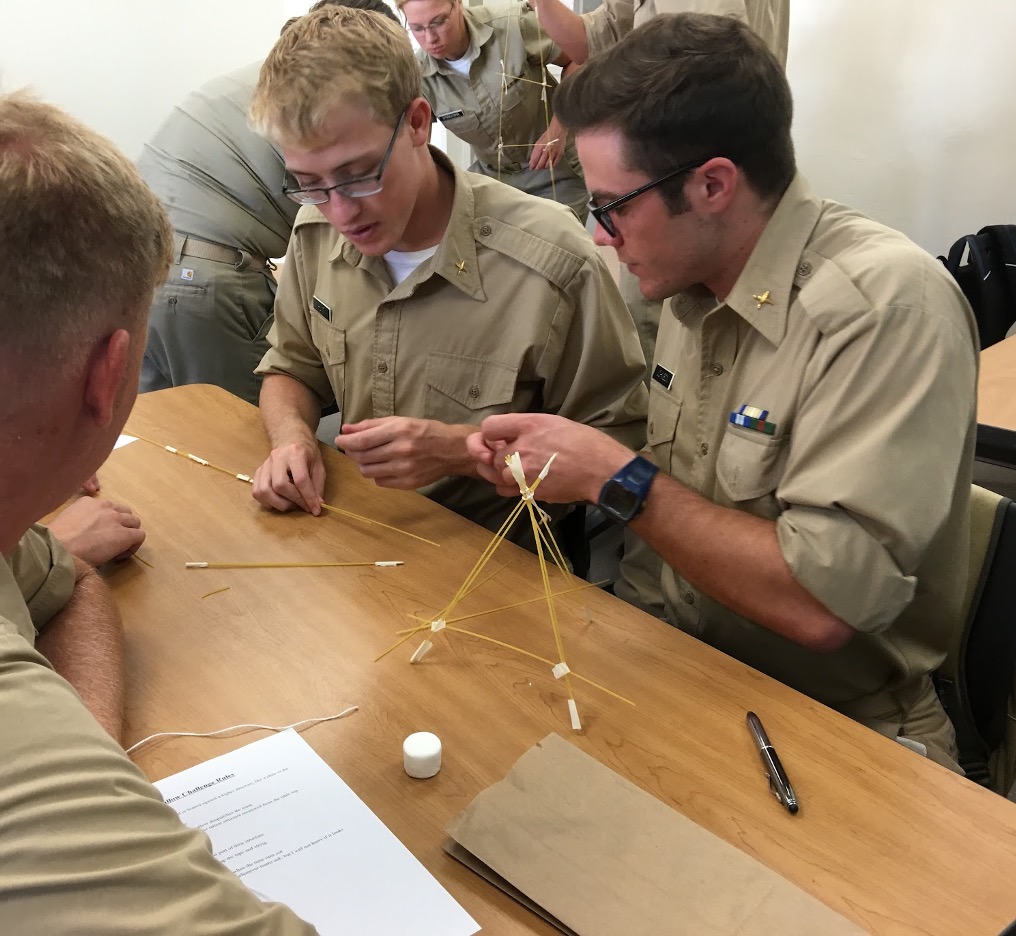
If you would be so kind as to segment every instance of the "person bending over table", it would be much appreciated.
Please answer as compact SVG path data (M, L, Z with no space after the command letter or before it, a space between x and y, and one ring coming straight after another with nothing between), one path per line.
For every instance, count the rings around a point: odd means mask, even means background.
M977 332L972 313L954 281L934 259L901 234L840 205L816 198L796 169L791 134L792 95L779 62L749 28L733 18L688 14L657 17L590 62L558 90L561 120L573 130L590 189L598 243L614 247L647 296L666 299L651 387L647 452L639 457L622 444L557 417L526 414L489 417L469 443L483 475L511 489L499 459L505 451L520 451L529 474L560 453L538 493L549 501L589 500L632 528L662 556L665 609L671 623L890 737L903 736L924 744L930 757L955 768L955 735L928 676L945 659L965 587L977 364Z
M645 429L644 365L633 321L591 239L568 209L476 174L461 172L427 143L432 111L420 92L420 74L406 33L377 14L334 7L307 14L282 35L265 62L251 107L253 122L281 147L290 177L288 192L301 203L283 273L268 351L258 371L265 375L260 406L273 451L254 475L253 494L262 504L282 511L295 506L319 514L326 473L314 434L322 404L336 399L345 422L335 444L356 462L362 474L383 486L417 489L466 517L495 531L513 506L477 473L464 441L486 415L509 412L549 412L589 426L628 446L642 446Z
M396 0L409 29L421 46L418 56L423 77L422 92L440 123L473 148L476 158L470 169L535 195L553 199L572 208L584 225L587 215L587 193L575 150L553 112L553 94L558 82L545 67L550 64L563 66L567 75L571 60L541 31L535 14L524 2L464 7L460 0Z

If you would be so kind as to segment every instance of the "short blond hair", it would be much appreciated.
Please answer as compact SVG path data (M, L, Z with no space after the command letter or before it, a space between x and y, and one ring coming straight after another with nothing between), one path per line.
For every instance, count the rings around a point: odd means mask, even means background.
M262 66L250 109L250 120L257 131L280 145L320 146L329 142L326 124L339 103L351 103L368 109L376 120L393 125L414 99L420 96L421 80L420 70L407 35L394 21L376 13L339 6L325 6L301 17L281 35Z
M0 295L0 341L7 356L31 366L73 359L75 350L89 354L94 341L121 327L141 336L155 287L165 279L172 256L172 232L163 207L132 164L111 142L56 107L22 92L0 96L0 250L6 269Z

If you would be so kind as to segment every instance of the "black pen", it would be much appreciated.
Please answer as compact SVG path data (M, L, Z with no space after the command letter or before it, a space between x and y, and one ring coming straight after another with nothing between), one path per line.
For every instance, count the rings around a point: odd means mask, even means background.
M747 723L757 746L765 769L769 779L769 786L774 795L791 814L796 814L799 809L798 801L776 751L770 742L760 720L754 712L748 711L747 716Z

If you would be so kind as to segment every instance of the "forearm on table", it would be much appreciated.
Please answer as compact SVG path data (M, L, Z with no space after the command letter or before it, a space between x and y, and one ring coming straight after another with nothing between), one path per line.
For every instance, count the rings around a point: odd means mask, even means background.
M123 720L124 696L123 658L123 630L119 613L109 590L95 571L80 559L75 558L76 582L70 601L43 629L36 641L37 650L48 659L54 670L72 685L91 714L116 741L120 742Z
M818 651L837 649L849 640L854 631L825 607L794 578L780 548L775 522L712 503L666 475L658 474L642 512L631 524L632 529L660 554L666 562L694 587L742 616L797 643Z
M316 429L320 420L321 402L317 395L304 384L293 378L278 374L269 374L264 378L259 403L264 425L273 449L293 442L304 441L314 442Z

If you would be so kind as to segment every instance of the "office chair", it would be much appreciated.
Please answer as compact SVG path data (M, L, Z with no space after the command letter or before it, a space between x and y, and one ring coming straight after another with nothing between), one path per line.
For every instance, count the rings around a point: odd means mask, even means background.
M970 564L961 620L954 643L935 677L941 699L956 729L961 764L970 779L1006 796L1016 780L1016 710L1011 699L1016 665L1016 505L1009 499L974 485L971 497Z

